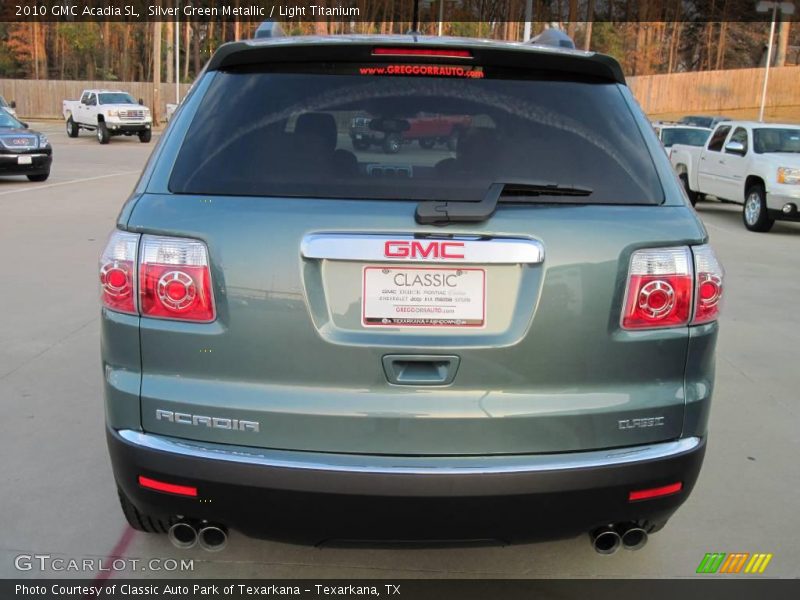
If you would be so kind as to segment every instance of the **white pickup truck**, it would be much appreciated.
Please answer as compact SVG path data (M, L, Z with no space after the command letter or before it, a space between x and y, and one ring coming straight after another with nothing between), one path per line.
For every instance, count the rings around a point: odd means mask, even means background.
M66 130L69 137L77 137L81 129L95 131L99 143L107 144L112 136L123 135L137 135L142 143L150 143L152 132L152 117L149 109L138 103L126 92L117 90L89 89L83 91L80 100L64 100L62 104L63 115L66 121Z
M800 125L736 121L726 121L718 124L703 148L676 144L670 150L670 159L693 205L703 196L708 195L743 204L743 223L749 231L768 232L776 219L800 221Z

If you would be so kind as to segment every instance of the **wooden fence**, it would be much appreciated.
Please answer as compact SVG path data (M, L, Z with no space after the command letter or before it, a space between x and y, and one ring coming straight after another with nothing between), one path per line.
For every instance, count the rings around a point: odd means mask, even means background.
M628 78L628 83L643 109L647 114L712 112L759 107L765 69L739 69L732 70L680 73L632 77ZM16 101L18 115L27 118L61 118L62 99L79 99L82 89L91 88L121 89L128 92L136 99L142 98L147 106L154 107L154 85L146 82L58 81L0 79L0 93L9 101ZM800 66L771 68L767 106L800 106ZM163 120L166 103L175 101L175 84L160 84L157 116ZM181 84L181 96L188 92L189 84Z
M738 69L728 70L680 73L632 77L628 78L629 86L646 114L653 114L684 112L712 112L759 107L765 69ZM800 66L770 68L766 106L771 107L800 106Z

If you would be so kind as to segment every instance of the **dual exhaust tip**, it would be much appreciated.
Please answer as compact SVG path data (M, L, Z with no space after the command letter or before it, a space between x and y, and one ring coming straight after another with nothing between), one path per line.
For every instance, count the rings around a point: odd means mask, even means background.
M218 524L202 523L198 525L186 520L179 520L168 529L168 537L174 546L181 549L188 549L198 545L205 550L211 552L220 551L226 547L228 536L226 527ZM596 529L590 533L590 538L593 549L599 554L610 555L618 551L620 547L630 550L638 550L644 547L648 540L648 533L644 528L635 523L623 523L615 525L606 526Z
M205 550L211 552L221 551L227 544L227 529L222 525L203 523L196 526L194 523L182 520L173 524L168 531L168 537L174 546L181 549L188 549L198 545Z
M612 525L599 528L590 533L590 538L593 549L600 554L609 555L613 554L621 547L630 550L638 550L644 547L648 540L648 535L647 531L636 523L621 523L623 524Z

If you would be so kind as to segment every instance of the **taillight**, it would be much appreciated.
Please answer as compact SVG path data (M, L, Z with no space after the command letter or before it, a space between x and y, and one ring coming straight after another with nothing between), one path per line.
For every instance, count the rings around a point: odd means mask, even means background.
M142 239L141 256L139 271L140 309L142 316L205 322L213 321L215 317L215 309L207 251L204 242L190 239L143 235Z
M724 271L711 247L707 245L693 247L696 278L695 303L694 315L692 320L692 324L700 324L716 320L719 314L723 291L723 285Z
M136 255L139 235L116 230L111 236L100 258L99 271L101 290L101 299L104 306L116 311L132 314L136 314Z
M689 247L674 247L639 250L633 253L630 265L622 322L623 329L646 329L687 325L690 319L693 295L692 261Z

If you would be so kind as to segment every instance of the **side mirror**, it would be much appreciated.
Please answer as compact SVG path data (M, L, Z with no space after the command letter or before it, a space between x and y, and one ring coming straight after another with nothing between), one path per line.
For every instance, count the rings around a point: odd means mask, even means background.
M144 105L144 100L141 98L138 99L138 104L140 105Z
M20 122L22 126L24 129L28 129L29 128L29 124L25 122Z
M9 105L10 108L15 109L16 109L17 106L15 101L12 100Z
M732 141L727 143L725 147L726 152L735 154L744 155L746 151L745 146L740 142L736 141Z

